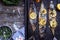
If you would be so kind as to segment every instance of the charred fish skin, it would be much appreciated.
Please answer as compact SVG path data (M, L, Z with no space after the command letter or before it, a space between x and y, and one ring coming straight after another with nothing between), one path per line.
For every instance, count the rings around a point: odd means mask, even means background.
M54 31L57 26L57 20L56 19L57 13L55 9L55 7L53 1L50 1L50 5L49 14L49 18L50 28L54 37L53 40L57 38L54 36L55 32L56 31Z
M33 30L33 32L36 28L37 17L37 13L36 10L37 12L36 7L34 3L34 1L32 5L32 6L29 11L29 20Z
M45 33L45 31L47 19L47 11L45 7L44 8L44 3L42 1L41 6L41 8L39 12L39 32L41 37L44 37L45 35L44 31Z

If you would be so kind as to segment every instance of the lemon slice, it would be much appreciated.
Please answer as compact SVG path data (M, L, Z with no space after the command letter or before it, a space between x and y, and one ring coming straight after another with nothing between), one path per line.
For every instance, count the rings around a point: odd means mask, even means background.
M52 11L50 11L52 12L48 14L52 17L56 17L57 14L55 10L54 10Z
M33 12L29 14L29 17L32 19L36 19L37 15L35 12Z
M40 18L39 21L39 25L44 26L46 25L46 20L44 18Z
M58 4L57 5L57 9L60 10L60 3Z
M41 12L42 14L46 14L47 12L47 10L46 9L42 9Z
M58 25L57 24L56 20L51 20L50 22L50 26L53 28L54 28Z

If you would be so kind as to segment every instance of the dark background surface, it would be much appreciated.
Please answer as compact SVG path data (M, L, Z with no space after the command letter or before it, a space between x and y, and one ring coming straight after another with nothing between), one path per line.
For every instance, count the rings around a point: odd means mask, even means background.
M37 37L38 33L37 34L35 30L34 34L36 35L34 35L36 38L35 40L40 40L38 39L43 40L53 40L53 36L49 27L48 28L48 24L47 27L45 31L46 35L45 35L44 39L41 39L39 36ZM57 19L58 25L55 29L55 35L54 36L59 40L60 40L60 11L56 10L57 11ZM49 6L49 4L51 0L46 0L42 0L44 4L44 5L48 12ZM31 27L29 22L28 31L28 38L32 36L33 34L32 28ZM55 10L56 8L56 6L59 2L60 4L60 0L52 0L54 2ZM32 2L32 0L28 0L28 11L30 7L30 6ZM40 3L35 3L36 5L36 7L40 7Z

